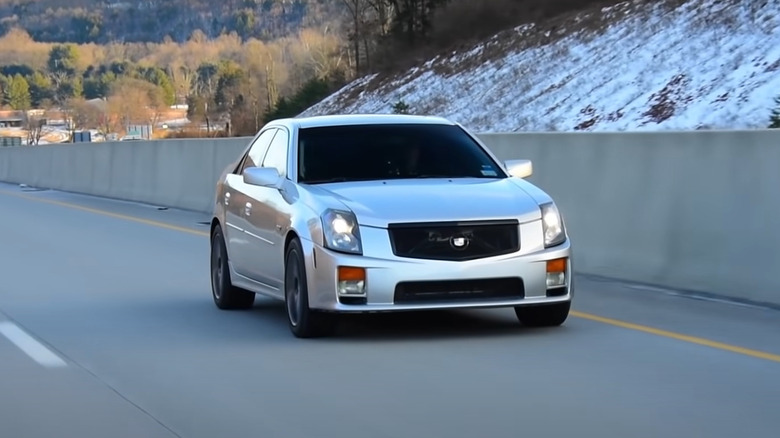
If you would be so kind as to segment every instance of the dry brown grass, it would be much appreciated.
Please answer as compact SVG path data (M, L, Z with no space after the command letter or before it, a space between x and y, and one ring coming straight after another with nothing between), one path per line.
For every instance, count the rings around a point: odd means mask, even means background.
M212 129L211 132L195 127L186 127L180 130L165 131L165 132L161 134L162 138L178 139L185 138L223 138L227 137L225 130L216 130Z

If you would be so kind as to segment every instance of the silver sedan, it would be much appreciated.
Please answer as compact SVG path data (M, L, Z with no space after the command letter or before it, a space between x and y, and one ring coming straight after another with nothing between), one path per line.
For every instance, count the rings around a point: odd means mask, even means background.
M290 329L298 338L331 334L339 313L428 310L437 309L513 307L521 324L533 326L557 326L567 319L573 294L571 248L564 222L551 196L524 179L533 172L528 160L499 161L477 137L461 125L442 118L400 115L341 115L276 120L262 127L236 162L225 170L217 183L211 234L211 279L213 300L220 309L244 309L252 307L257 293L284 301Z

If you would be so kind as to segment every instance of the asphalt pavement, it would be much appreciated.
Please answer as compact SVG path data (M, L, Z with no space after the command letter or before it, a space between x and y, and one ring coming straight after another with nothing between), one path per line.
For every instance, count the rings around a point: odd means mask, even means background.
M567 437L776 437L780 428L780 310L695 299L673 292L579 275L573 315L561 328L523 329L509 309L354 316L346 319L337 337L301 341L288 332L282 304L259 297L252 311L218 311L210 297L206 216L152 206L0 184L0 438L54 437L176 437L348 438Z

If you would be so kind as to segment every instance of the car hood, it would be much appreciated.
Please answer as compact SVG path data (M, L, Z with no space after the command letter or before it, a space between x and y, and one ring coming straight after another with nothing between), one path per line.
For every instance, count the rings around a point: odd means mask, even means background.
M386 228L389 223L513 219L518 219L521 223L538 219L542 216L537 202L510 179L427 179L425 180L400 180L326 184L318 185L319 189L329 193L352 210L361 225Z

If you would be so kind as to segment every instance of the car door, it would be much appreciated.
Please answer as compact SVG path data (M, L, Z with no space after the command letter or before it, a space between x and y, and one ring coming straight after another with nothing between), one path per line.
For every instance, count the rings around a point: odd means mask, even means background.
M243 161L235 173L227 175L223 200L226 212L226 227L225 231L230 260L236 273L245 277L253 278L252 273L252 265L258 244L252 235L247 233L249 226L249 214L253 201L247 188L252 187L243 182L243 172L246 168L260 166L277 128L267 128L260 133L250 147Z
M262 243L253 257L253 274L262 279L263 282L280 289L283 285L284 273L284 234L291 221L291 206L284 196L284 191L289 188L288 167L290 151L289 142L290 135L286 128L280 127L271 144L261 164L262 167L272 167L277 169L281 177L280 187L252 187L251 192L255 202L252 206L249 221L249 227Z

